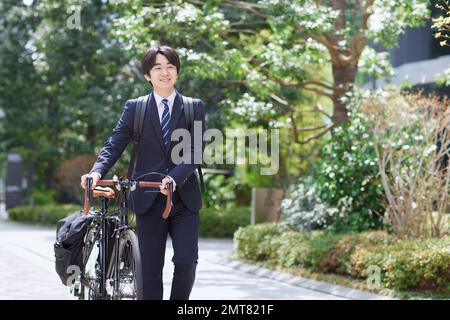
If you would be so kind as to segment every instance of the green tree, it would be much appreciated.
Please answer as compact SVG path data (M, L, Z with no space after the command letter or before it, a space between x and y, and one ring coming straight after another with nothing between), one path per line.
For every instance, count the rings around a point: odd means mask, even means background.
M317 78L310 72L304 72L307 67L324 61L318 59L318 53L324 53L316 50L305 50L296 52L299 57L295 66L300 69L290 68L287 74L281 79L263 69L258 67L271 80L278 83L283 87L293 87L300 90L309 90L328 97L333 101L333 112L331 120L333 124L346 122L348 117L347 109L341 99L351 88L354 83L360 61L373 52L365 51L369 40L382 44L387 48L395 46L397 38L407 26L416 27L425 22L428 14L427 5L428 1L412 0L401 1L371 0L350 1L346 0L332 0L328 1L312 0L289 1L285 0L263 0L251 5L247 2L231 1L221 1L222 5L260 12L265 20L270 24L272 33L283 35L281 39L288 41L278 41L279 45L274 47L283 53L297 45L306 48L309 41L327 52L325 59L331 65L332 77L331 81L325 83L323 78ZM265 58L264 65L277 66L276 61L279 55L277 50L272 56L272 60ZM386 69L381 68L376 76L384 75Z
M386 52L379 53L367 46L369 41L382 44L387 48L394 46L398 36L407 27L419 26L428 16L427 1L419 0L388 1L384 0L351 1L341 0L320 1L306 0L289 1L285 0L236 1L232 0L144 1L137 0L130 2L116 2L119 15L112 32L132 51L138 54L147 46L159 43L166 43L177 48L183 60L180 83L186 93L200 94L211 106L208 122L212 127L238 126L262 128L278 128L282 137L280 152L280 174L274 177L254 178L255 168L247 167L241 176L260 185L275 185L286 184L292 176L307 172L318 149L316 140L336 125L347 121L347 107L341 98L353 87L357 75L385 76L393 73Z
M21 153L25 158L34 160L39 181L45 182L46 187L50 187L54 181L55 170L62 161L72 158L80 154L95 153L116 123L125 100L145 92L146 83L140 82L134 65L130 63L121 43L112 38L109 33L114 15L109 5L101 1L83 2L67 0L35 2L29 6L22 5L22 1L2 3L2 11L6 15L1 21L1 38L0 53L2 57L0 64L0 105L5 114L1 133L3 152L13 150ZM69 24L69 20L74 13L78 7L80 15L80 28L72 28Z

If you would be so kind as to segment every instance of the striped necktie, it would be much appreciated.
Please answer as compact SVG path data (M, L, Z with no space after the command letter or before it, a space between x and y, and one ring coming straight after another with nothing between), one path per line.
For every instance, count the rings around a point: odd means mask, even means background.
M161 124L163 140L164 145L166 148L169 142L169 127L170 113L167 99L163 99L162 102L164 106L164 110L162 116Z

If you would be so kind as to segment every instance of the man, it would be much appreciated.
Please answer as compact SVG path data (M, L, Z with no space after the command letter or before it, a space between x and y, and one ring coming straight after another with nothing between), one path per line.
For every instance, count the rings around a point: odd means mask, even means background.
M171 151L175 144L170 138L173 131L178 128L187 128L182 105L182 96L176 91L175 86L180 69L180 61L176 52L168 46L157 46L149 49L142 58L141 66L145 79L152 85L154 90L149 96L133 178L149 172L158 172L166 174L159 193L149 192L139 188L132 192L130 198L130 209L136 212L136 223L143 270L143 299L163 299L162 269L163 271L167 233L171 237L174 251L173 262L175 266L173 277L170 299L177 300L188 300L194 283L198 256L198 234L199 220L198 213L201 206L201 195L194 172L197 166L193 160L175 165L171 158ZM99 156L90 173L82 176L81 183L84 189L87 176L93 178L93 189L99 179L104 176L119 158L132 138L134 117L137 99L131 99L126 102L121 118L100 152ZM173 182L174 191L173 198L173 208L167 220L162 218L167 192L166 185L169 180ZM194 121L201 121L203 132L205 118L203 101L194 98ZM195 150L193 131L195 125L191 124L192 149L192 158ZM148 176L148 181L155 181L156 177Z

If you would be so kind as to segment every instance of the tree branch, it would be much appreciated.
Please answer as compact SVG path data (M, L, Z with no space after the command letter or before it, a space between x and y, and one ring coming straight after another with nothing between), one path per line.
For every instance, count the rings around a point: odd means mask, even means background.
M289 115L290 120L291 120L293 132L294 140L295 143L299 143L298 133L298 129L296 123L293 111L291 111Z
M321 86L326 89L333 91L335 88L336 87L327 84L323 82L314 80L304 80L306 81L302 81L301 85L304 86L310 84L314 84L320 86Z
M317 94L325 96L331 99L335 98L334 97L333 94L329 93L326 92L315 88L311 88L304 86L303 89L305 89L305 90L317 93Z
M335 125L334 123L330 123L326 125L324 130L316 134L312 135L311 135L304 140L299 141L298 143L301 144L306 144L312 141L313 140L320 138L322 136L332 129Z
M253 34L257 34L259 33L251 29L228 29L225 31L229 33L233 32L235 33L239 33L243 32L241 33Z
M272 99L285 106L286 106L290 107L289 103L285 100L275 94L274 95L273 93L269 95Z
M297 131L302 132L314 131L326 128L329 125L325 124L323 125L311 127L304 127L297 130Z
M328 114L323 108L320 103L317 103L315 107L317 110L326 116L330 119L332 119L332 115Z

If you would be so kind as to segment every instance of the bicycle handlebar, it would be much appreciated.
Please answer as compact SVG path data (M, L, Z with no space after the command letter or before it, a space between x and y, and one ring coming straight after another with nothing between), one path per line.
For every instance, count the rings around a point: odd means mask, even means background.
M150 182L146 181L126 180L113 179L111 180L99 180L97 183L98 186L103 186L114 187L120 191L124 187L129 188L133 191L136 187L143 188L158 188L163 184L160 182ZM166 189L169 191L167 196L166 205L162 215L163 219L167 219L169 215L173 205L172 201L173 195L173 183L169 181L166 185ZM91 193L92 178L87 178L86 181L85 198L84 196L83 212L86 216L89 212L92 192Z

